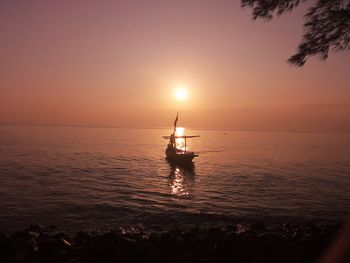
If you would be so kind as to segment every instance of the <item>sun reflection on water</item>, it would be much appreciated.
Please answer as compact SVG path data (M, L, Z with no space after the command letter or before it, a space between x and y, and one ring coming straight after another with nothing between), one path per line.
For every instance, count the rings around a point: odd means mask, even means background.
M193 169L185 169L178 167L172 167L171 171L169 175L169 181L170 193L171 195L180 196L188 196L192 194L193 187L194 183L194 173Z

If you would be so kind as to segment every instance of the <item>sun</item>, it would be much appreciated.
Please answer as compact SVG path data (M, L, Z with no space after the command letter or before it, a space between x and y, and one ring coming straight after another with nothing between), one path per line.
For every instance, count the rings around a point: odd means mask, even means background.
M187 99L188 95L188 93L186 87L182 86L178 86L175 91L175 96L177 100L181 100L182 101Z

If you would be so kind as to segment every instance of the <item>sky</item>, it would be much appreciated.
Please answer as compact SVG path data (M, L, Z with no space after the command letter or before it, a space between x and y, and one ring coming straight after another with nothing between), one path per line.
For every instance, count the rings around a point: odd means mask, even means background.
M287 63L287 59L294 54L302 36L303 15L313 1L303 4L291 13L275 19L268 23L252 20L250 9L241 9L240 1L218 0L176 0L74 1L37 1L1 0L0 5L0 124L35 124L154 128L171 126L178 111L179 125L194 128L235 130L288 131L350 132L350 52L330 53L329 59L322 61L316 58L310 59L303 68L297 68ZM187 98L183 100L176 99L175 92L179 85L187 89Z

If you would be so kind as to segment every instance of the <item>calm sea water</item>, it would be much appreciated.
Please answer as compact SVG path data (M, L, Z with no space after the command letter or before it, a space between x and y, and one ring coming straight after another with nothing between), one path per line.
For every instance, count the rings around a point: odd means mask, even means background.
M350 213L350 134L244 132L191 130L186 133L202 135L190 141L190 148L201 153L195 160L195 169L191 171L169 166L163 156L167 142L160 136L169 134L171 130L151 129L54 128L24 127L0 127L0 232L26 227L30 224L53 224L62 228L73 229L112 228L117 226L142 224L147 227L162 228L192 224L218 224L241 220L260 220L269 222L284 221L329 221L342 219Z

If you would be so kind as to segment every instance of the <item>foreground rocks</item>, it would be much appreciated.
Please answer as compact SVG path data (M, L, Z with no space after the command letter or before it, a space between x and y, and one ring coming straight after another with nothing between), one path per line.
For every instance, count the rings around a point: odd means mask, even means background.
M236 224L223 228L212 228L208 229L196 228L184 231L175 230L153 233L147 233L137 228L121 228L115 231L105 232L81 232L69 234L57 231L53 228L38 226L33 226L23 231L14 233L10 235L0 234L0 262L133 262L142 261L157 262L300 262L315 262L325 251L339 228L339 224L329 225L319 225L311 224L295 225L286 223L282 225L266 226L262 223Z

